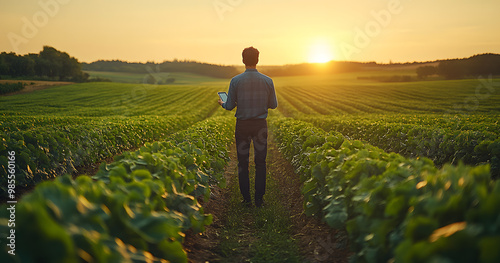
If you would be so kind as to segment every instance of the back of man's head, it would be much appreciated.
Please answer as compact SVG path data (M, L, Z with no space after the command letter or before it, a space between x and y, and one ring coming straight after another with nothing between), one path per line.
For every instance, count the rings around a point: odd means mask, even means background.
M250 67L256 66L259 60L259 51L252 46L252 47L245 48L242 53L243 61L243 63L247 66L252 66Z

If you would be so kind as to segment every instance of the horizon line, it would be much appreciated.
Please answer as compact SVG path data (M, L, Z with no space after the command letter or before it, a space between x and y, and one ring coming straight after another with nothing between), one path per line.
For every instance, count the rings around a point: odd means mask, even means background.
M369 64L376 63L374 64L380 65L417 64L434 63L442 61L450 60L454 60L467 59L475 56L484 55L500 55L499 53L485 52L487 53L478 53L467 57L463 57L445 58L423 61L408 61L404 62L394 61L390 60L390 62L379 62L371 60L372 61L359 61L337 60L332 60L325 62L301 62L297 63L277 64L259 64L256 66L273 67L288 66L292 65L309 64L326 64L334 62L354 63ZM137 61L130 61L119 59L100 59L90 62L78 61L81 63L89 64L100 61L117 61L129 63L146 64L150 63L155 64L159 64L167 62L191 62L203 64L207 64L221 66L243 67L246 66L242 63L237 65L233 64L229 64L213 63L204 61L200 61L192 59L179 59L175 58L171 60L164 60L160 62L152 61L139 62Z

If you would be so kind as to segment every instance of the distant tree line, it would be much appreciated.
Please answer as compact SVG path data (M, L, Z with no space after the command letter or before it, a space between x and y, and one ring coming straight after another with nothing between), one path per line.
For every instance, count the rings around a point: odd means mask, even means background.
M33 78L55 80L62 80L79 82L83 82L87 80L89 75L81 71L81 65L76 58L70 56L65 52L59 51L52 47L44 46L42 51L38 54L31 53L26 55L18 55L12 52L10 53L2 52L0 55L0 76L9 76L13 78Z
M332 74L339 73L354 72L363 70L370 66L374 66L378 65L374 62L368 62L366 63L356 62L331 61L326 63L307 63L287 65L282 66L270 67L265 67L264 74L274 77L277 76L289 76L312 75Z
M416 71L418 78L423 79L433 75L438 75L448 79L459 79L467 77L475 77L493 75L500 75L500 54L482 54L480 55L476 55L469 58L461 59L456 59L439 61L438 66L425 66L419 67Z
M197 74L217 78L230 78L240 73L234 66L224 66L185 60L183 61L176 60L170 61L165 61L161 63L148 62L146 63L135 63L118 60L99 60L91 63L82 63L82 69L89 71L125 72L130 73L141 73L146 74L164 72L184 72Z

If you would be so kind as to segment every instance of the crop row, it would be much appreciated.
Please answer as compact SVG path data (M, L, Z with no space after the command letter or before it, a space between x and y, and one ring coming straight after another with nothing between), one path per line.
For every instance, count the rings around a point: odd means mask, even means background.
M234 128L228 124L228 119L220 117L200 122L187 130L172 135L168 141L149 143L134 152L126 152L116 157L114 162L110 164L103 163L94 177L81 176L73 180L70 176L62 176L53 181L47 181L37 185L33 192L23 197L15 206L15 227L9 221L10 212L4 204L0 210L0 227L1 239L0 262L187 262L187 257L182 247L183 237L187 231L200 232L212 220L210 215L206 215L197 200L209 196L211 184L224 183L222 172L228 158L227 145L233 141L231 134ZM8 252L13 249L4 243L10 241L11 229L15 229L15 257Z
M217 87L189 86L182 85L176 86L150 85L114 83L102 83L84 83L54 87L38 92L6 97L0 97L0 115L9 117L16 116L51 116L106 117L116 116L120 117L142 116L195 115L203 119L219 106L213 102L214 93L219 89Z
M438 165L449 163L456 164L460 161L473 165L487 163L491 164L491 172L494 177L500 176L500 127L497 120L482 120L479 125L474 125L474 120L459 123L430 115L419 115L418 120L402 118L395 116L383 116L366 118L354 117L338 117L334 116L308 117L303 119L308 121L325 130L335 130L350 138L362 140L390 152L394 152L413 158L423 156L430 158Z
M354 75L347 74L324 77L305 77L285 79L280 79L277 87L278 99L280 103L280 111L287 116L294 117L300 114L316 115L320 114L335 115L343 114L382 113L404 113L408 114L439 113L446 113L451 112L463 115L480 112L481 113L498 113L498 102L500 98L499 93L477 94L478 85L482 85L482 80L476 79L449 81L406 82L394 83L380 83L369 81L356 80ZM498 81L492 79L488 81Z
M488 166L471 167L463 165L454 166L446 165L439 170L428 158L409 159L395 153L388 153L378 148L359 141L344 139L343 135L334 131L328 133L307 122L287 119L280 119L272 122L271 126L283 154L290 159L302 179L305 211L309 215L320 215L331 227L347 229L352 247L355 253L353 260L357 262L386 262L391 259L400 262L500 262L500 181L491 181Z
M59 118L54 124L42 125L31 128L25 128L21 124L17 131L2 132L0 144L0 172L7 175L7 152L11 151L15 152L17 158L15 163L17 174L15 184L19 186L32 186L44 180L75 171L75 167L92 164L113 156L125 150L136 148L147 142L160 140L177 130L187 128L199 119L192 116L170 116L162 118L149 117L109 118L105 119L69 117ZM0 179L1 195L5 196L7 192L7 178L3 175ZM41 120L47 117L36 117ZM6 123L10 127L15 124Z
M391 123L408 124L433 127L438 126L445 129L467 130L489 132L500 136L500 125L497 114L469 114L467 115L447 113L446 112L442 114L368 114L349 116L351 120ZM336 116L344 119L348 116Z

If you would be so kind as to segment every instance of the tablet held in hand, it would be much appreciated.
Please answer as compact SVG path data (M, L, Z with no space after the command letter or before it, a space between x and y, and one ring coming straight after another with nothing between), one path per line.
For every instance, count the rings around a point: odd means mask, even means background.
M226 92L218 92L218 95L223 102L225 103L227 100L228 95L227 94Z

